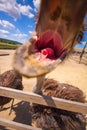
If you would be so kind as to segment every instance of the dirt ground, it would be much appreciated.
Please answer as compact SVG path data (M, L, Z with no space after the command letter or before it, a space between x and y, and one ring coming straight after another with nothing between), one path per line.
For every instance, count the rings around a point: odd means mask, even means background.
M86 96L86 101L87 99L87 57L85 57L85 64L84 61L84 57L79 65L79 56L77 55L72 55L63 63L59 65L58 66L56 69L48 74L47 75L48 78L52 78L57 80L58 81L63 83L67 83L78 87L79 88L84 92ZM28 102L20 101L15 99L14 107L10 116L9 113L11 102L5 105L4 108L0 113L0 118L3 118L15 121L21 123L27 124L30 125L31 123L31 114L29 112L29 104ZM14 54L14 50L0 50L0 54L7 53L5 54L10 54L8 55L0 56L0 73L2 73L8 70L12 69L12 62ZM31 92L34 85L35 85L36 80L35 78L29 79L25 79L27 78L23 77L23 81L24 89L23 91L27 91ZM11 130L8 128L6 128L2 126L0 126L0 130Z

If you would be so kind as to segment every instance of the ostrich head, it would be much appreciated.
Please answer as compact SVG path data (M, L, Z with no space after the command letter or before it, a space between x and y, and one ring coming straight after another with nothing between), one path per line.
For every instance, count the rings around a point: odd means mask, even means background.
M87 8L87 0L82 1L78 0L54 0L41 0L40 7L37 17L36 26L36 38L32 38L25 44L19 48L17 50L14 57L14 68L18 70L21 73L29 77L36 77L45 74L49 72L54 68L71 52L75 44L77 44L79 39L79 32L81 36L82 25L84 18L86 14Z

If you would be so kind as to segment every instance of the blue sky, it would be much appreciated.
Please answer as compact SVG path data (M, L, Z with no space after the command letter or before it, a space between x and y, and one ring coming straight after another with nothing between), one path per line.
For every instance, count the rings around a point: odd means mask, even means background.
M31 37L32 33L35 29L35 16L37 13L39 6L40 0L0 0L0 37L3 38L9 39L21 42L22 43L24 43L26 41ZM87 41L87 30L84 35L84 39L82 40ZM87 16L86 14L85 22L87 23Z
M0 37L3 38L9 39L17 41L22 42L22 43L29 39L31 37L32 33L35 29L35 16L37 12L39 6L40 0L0 0Z

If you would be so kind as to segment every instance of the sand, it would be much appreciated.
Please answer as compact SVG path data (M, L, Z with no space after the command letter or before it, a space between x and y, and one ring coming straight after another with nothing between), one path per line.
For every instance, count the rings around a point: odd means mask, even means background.
M72 55L63 63L59 65L58 66L57 68L48 74L47 75L48 78L52 78L57 80L58 81L63 83L67 83L78 87L79 88L84 92L86 96L86 101L87 99L87 56L83 57L82 61L79 65L79 55L73 54L75 55ZM31 123L31 114L29 112L29 103L27 102L22 101L15 99L14 108L12 111L12 112L9 116L10 105L11 107L11 102L5 105L3 111L0 112L0 117L3 118L11 120L22 123L30 125ZM0 50L0 54L6 53L10 55L2 55L0 57L0 73L2 73L8 70L12 69L12 64L14 53L16 51L12 50ZM33 87L35 84L36 80L35 78L29 79L23 77L23 81L24 89L23 91L27 91L31 92ZM0 130L11 130L13 129L2 127L4 126L0 126Z

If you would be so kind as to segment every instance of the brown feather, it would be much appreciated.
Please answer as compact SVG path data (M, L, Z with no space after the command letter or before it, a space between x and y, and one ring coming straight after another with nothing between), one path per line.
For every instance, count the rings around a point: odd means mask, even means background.
M22 79L22 75L17 72L18 71L13 70L9 70L1 74L0 75L0 86L11 88L21 90L23 90ZM5 96L0 96L0 106L2 106L8 103L9 101L10 103L11 98L3 97Z
M77 112L77 113L69 111L58 109L50 107L48 107L41 105L34 104L34 106L32 106L32 113L33 111L32 118L32 125L38 127L48 130L79 130L86 130L86 122L85 115L82 114ZM80 102L84 103L85 101L85 97L83 92L78 88L68 84L59 83L56 81L52 79L45 79L44 83L42 87L42 94L45 95L56 97L69 100L74 101Z

